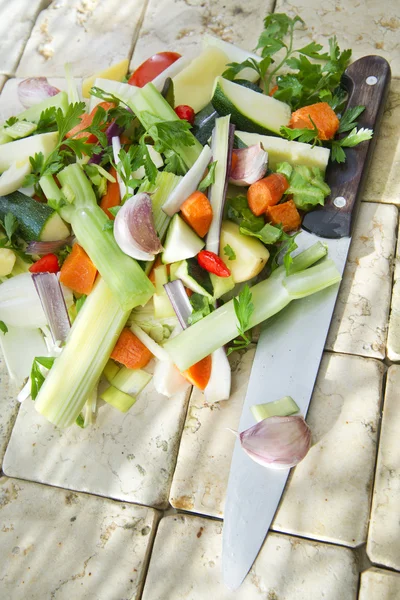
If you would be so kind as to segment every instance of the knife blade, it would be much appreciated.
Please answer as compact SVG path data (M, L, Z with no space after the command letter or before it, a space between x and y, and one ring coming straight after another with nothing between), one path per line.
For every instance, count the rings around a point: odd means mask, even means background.
M250 410L251 405L275 400L288 394L294 398L302 413L306 415L317 375L339 288L338 284L312 296L292 302L289 306L264 324L257 347L238 431L248 429L255 423ZM339 271L343 273L351 240L351 236L385 104L390 82L390 67L386 60L377 56L367 56L351 64L344 73L342 82L348 93L347 109L363 104L366 108L358 120L358 127L373 128L374 138L353 148L346 148L346 162L342 164L329 164L325 179L332 190L324 205L303 218L302 230L295 240L300 252L319 240L328 245L328 257L333 259ZM275 470L265 468L251 460L236 440L231 466L224 515L222 566L224 582L232 591L239 587L250 569L263 543L276 511L289 474L289 469Z

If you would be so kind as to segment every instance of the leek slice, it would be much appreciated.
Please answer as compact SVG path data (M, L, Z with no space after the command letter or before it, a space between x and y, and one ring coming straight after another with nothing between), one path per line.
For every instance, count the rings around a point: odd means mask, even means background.
M250 409L256 421L259 422L267 418L275 416L289 416L298 413L300 410L298 406L291 396L286 396L276 401L260 404L252 405Z

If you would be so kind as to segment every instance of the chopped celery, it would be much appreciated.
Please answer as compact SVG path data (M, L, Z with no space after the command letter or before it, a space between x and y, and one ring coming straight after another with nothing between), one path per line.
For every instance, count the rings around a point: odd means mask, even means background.
M9 136L14 140L24 138L32 134L37 128L37 124L25 121L18 121L11 126L10 126L5 129L5 133Z
M111 383L113 379L118 373L120 369L116 363L111 359L107 362L107 363L103 371L103 374L109 383Z
M141 369L129 369L123 366L111 381L112 385L122 392L136 396L142 391L152 378L151 374Z
M71 104L80 102L80 99L77 86L73 77L70 63L66 63L64 66L65 76L67 84L68 96L68 102Z
M66 427L74 423L104 369L117 340L129 316L129 311L123 310L119 303L102 278L98 278L95 286L83 305L69 333L66 344L61 353L56 359L35 401L35 407L38 412L55 425L59 427Z
M116 408L122 412L126 412L136 403L136 398L126 393L119 390L112 385L100 395L100 398L115 408Z
M326 260L320 264L290 276L286 276L284 266L280 267L267 279L255 285L251 289L254 311L250 314L248 328L251 328L277 313L290 303L293 299L307 296L340 282L341 276L332 260ZM238 335L237 322L233 300L231 300L164 344L164 348L181 372L217 349L231 341Z
M168 360L168 355L166 351L158 344L143 330L137 324L133 323L131 326L131 330L136 336L150 351L154 356L160 360Z
M42 112L47 109L53 107L57 109L60 108L65 115L68 107L68 98L66 92L62 91L54 96L52 96L16 115L17 120L23 120L35 123L39 122Z
M65 220L70 223L77 239L90 257L123 309L127 310L146 303L151 297L154 291L154 287L137 262L123 253L116 242L112 231L103 229L108 221L106 215L97 204L95 195L90 184L79 165L73 164L65 168L57 175L61 184L73 193L74 198L72 203L61 208L60 213Z
M50 204L51 204L53 208L60 207L63 199L61 191L57 185L52 175L44 175L39 179L39 184L47 200L47 201L51 200Z
M267 418L275 416L289 416L299 412L299 408L291 396L286 396L278 400L262 404L252 405L250 409L256 421L259 422Z

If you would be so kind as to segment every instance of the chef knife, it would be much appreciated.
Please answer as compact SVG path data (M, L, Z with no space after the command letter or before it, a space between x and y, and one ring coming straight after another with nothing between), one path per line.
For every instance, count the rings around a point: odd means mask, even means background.
M292 302L289 306L264 324L258 343L238 431L242 431L255 424L250 409L250 405L276 400L284 396L293 396L303 415L307 413L339 288L338 284L312 296ZM351 240L351 235L384 108L390 81L390 67L386 60L377 56L367 56L351 64L344 73L342 83L348 93L347 109L361 104L366 107L358 121L358 127L373 128L374 137L353 148L346 149L346 162L342 164L329 164L325 179L332 190L324 206L304 216L301 233L295 238L300 252L319 240L328 245L328 257L333 259L339 271L343 273ZM232 589L237 589L250 569L263 543L277 508L289 474L289 469L275 470L263 467L249 458L237 441L233 453L224 516L222 567L225 584Z

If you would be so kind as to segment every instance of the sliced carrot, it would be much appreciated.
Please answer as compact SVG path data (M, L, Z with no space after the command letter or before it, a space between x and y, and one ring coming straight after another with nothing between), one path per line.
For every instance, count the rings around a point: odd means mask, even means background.
M250 210L257 216L259 216L265 212L269 206L272 206L278 203L281 199L284 193L288 189L289 184L285 176L280 173L274 173L252 184L247 191L247 198Z
M130 369L139 369L147 365L152 358L152 354L148 349L129 328L124 328L121 333L110 357Z
M107 181L107 190L105 194L101 199L100 206L110 219L114 221L115 217L109 211L108 209L120 205L121 201L119 185L117 179L117 173L115 168L111 167L109 172L115 179L115 183Z
M66 259L61 268L60 275L60 282L67 286L75 292L88 295L92 290L97 273L97 269L85 251L79 244L75 243L71 252Z
M87 143L97 143L97 137L93 134L86 132L82 131L91 125L94 117L100 105L106 111L110 109L115 107L115 104L110 102L101 102L95 106L91 113L83 113L80 118L80 123L70 130L65 136L67 138L73 137L76 139L81 139L85 138Z
M188 381L201 390L204 390L207 385L210 378L211 373L212 363L211 354L193 365L188 369L182 373L183 375Z
M303 128L310 129L314 128L313 122L318 130L318 138L325 141L333 138L339 127L339 119L327 102L321 102L315 104L303 107L297 110L292 114L289 126L293 129L301 129Z
M301 222L301 217L297 209L293 200L288 200L288 201L278 205L269 207L266 212L268 220L274 225L281 224L285 232L297 230L300 226Z
M181 206L181 214L184 219L200 237L204 237L208 232L212 221L213 213L211 205L206 195L199 191L195 191L185 200Z

